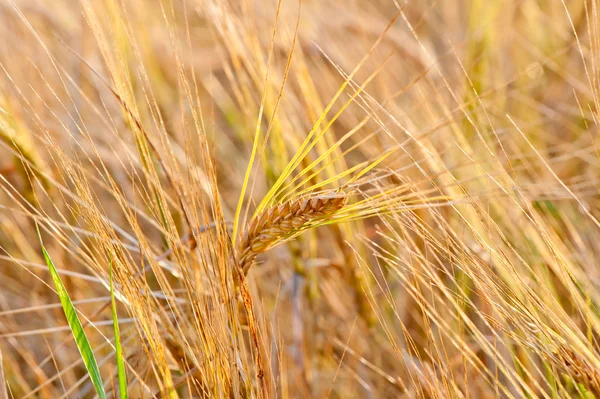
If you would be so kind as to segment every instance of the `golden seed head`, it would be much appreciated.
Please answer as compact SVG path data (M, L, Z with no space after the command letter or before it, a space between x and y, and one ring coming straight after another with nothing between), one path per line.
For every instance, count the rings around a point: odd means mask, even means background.
M315 197L308 199L289 201L272 207L255 216L249 223L238 248L238 260L246 273L258 254L263 252L280 242L284 238L309 226L310 222L331 217L345 205L346 197L342 196L333 196L331 197Z

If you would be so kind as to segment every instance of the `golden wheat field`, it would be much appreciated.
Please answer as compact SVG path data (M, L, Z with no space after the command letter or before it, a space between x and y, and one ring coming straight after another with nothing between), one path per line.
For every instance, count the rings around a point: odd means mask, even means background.
M0 398L600 398L600 0L0 0Z

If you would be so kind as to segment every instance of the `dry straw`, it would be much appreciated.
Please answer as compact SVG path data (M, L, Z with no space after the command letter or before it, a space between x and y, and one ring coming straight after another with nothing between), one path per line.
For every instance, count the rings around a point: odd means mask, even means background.
M315 225L315 222L328 220L346 204L346 196L319 196L305 199L293 200L272 207L254 216L247 228L238 247L238 262L246 274L257 256L270 248L304 230Z

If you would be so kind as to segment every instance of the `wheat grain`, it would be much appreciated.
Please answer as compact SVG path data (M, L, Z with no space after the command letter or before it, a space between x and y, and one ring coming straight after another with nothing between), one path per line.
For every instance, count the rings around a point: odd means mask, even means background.
M561 345L554 353L552 359L564 373L571 377L577 382L582 384L596 395L600 394L600 371L593 364L571 348Z
M312 225L311 222L328 219L345 205L346 197L341 196L319 197L289 201L272 207L257 215L250 221L238 248L238 261L245 274L250 269L257 255L281 242L295 233L299 232Z

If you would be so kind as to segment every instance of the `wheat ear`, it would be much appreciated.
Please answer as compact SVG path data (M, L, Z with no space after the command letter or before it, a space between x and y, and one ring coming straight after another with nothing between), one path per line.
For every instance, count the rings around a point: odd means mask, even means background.
M313 225L312 222L326 220L330 218L345 205L346 197L342 196L320 196L306 199L288 201L270 208L256 215L249 223L238 248L238 262L246 274L250 269L257 255Z
M582 384L595 395L600 395L600 372L596 366L591 363L580 354L566 346L562 345L554 352L552 359L564 373L568 375L575 380L575 382Z

